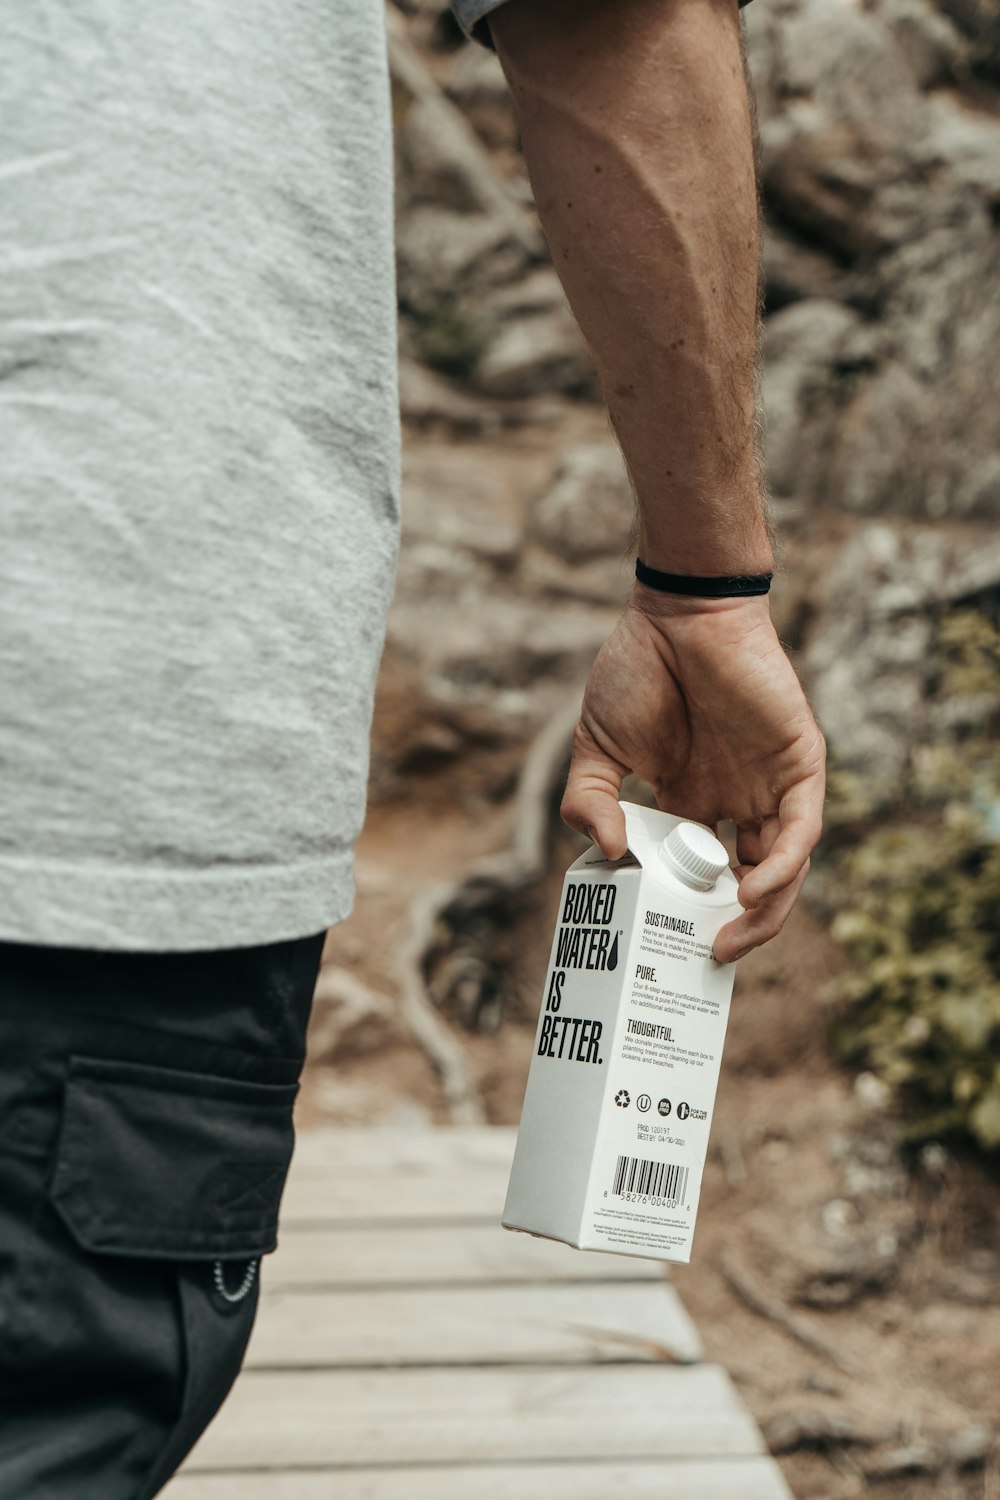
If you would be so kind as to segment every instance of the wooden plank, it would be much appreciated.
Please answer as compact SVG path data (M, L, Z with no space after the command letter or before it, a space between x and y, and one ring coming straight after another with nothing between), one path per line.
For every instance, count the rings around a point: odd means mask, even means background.
M391 1131L321 1129L300 1134L283 1202L282 1221L286 1227L298 1223L343 1225L348 1222L393 1222L480 1219L499 1224L503 1207L515 1132L486 1127L472 1130L431 1129L403 1134Z
M623 1281L664 1282L666 1270L664 1263L574 1250L558 1243L504 1231L493 1224L356 1226L343 1228L293 1226L281 1230L279 1251L262 1262L262 1281L266 1290L322 1286L334 1288L385 1286L499 1284L532 1282Z
M693 1364L702 1355L698 1335L672 1286L583 1284L574 1285L426 1288L270 1293L263 1298L247 1359L249 1367L270 1369L345 1366L478 1365L545 1363L587 1363L664 1360Z
M348 1176L338 1177L333 1170L322 1172L292 1171L283 1198L281 1222L285 1228L295 1225L329 1225L426 1222L486 1222L499 1228L506 1194L506 1178L458 1173L448 1180L435 1177L401 1177L375 1182Z
M303 1169L325 1169L332 1164L349 1172L376 1172L382 1175L394 1175L402 1171L428 1175L466 1166L509 1172L516 1136L514 1127L431 1127L406 1130L325 1126L298 1132L295 1152L295 1167Z
M544 1495L545 1500L793 1500L775 1462L764 1457L669 1462L619 1463L430 1466L413 1469L339 1469L307 1474L264 1473L224 1475L182 1474L166 1490L162 1500L470 1500L536 1500Z
M612 1459L645 1459L754 1456L762 1451L761 1437L724 1371L716 1366L611 1365L588 1368L515 1366L473 1369L356 1370L287 1372L245 1371L221 1414L197 1446L190 1462L191 1471L316 1468L419 1464Z
M503 1180L509 1171L517 1135L513 1128L494 1125L466 1128L445 1127L406 1131L324 1127L298 1133L295 1148L294 1167L301 1172L385 1178L403 1175L421 1178L443 1178L454 1172L484 1172Z

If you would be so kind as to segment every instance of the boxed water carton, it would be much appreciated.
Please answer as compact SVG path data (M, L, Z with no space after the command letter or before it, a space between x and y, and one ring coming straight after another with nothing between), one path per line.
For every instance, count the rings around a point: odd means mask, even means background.
M716 963L711 948L719 929L742 911L725 848L707 828L665 813L624 803L629 853L611 862L594 845L570 867L564 883L503 1219L503 1226L559 1240L576 1247L681 1262L689 1260L736 966Z

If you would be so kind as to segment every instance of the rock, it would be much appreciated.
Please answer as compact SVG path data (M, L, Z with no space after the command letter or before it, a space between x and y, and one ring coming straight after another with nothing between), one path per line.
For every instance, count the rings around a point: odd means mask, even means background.
M469 121L481 139L492 149L514 148L518 141L518 125L512 97L497 56L485 48L476 46L464 48L457 54L447 80L447 93Z
M540 266L501 286L492 288L481 300L482 314L498 330L475 371L475 383L480 390L497 397L510 398L558 391L599 400L600 386L590 355L554 269Z
M1000 516L1000 475L993 414L1000 408L1000 371L994 354L1000 338L1000 303L982 294L1000 275L995 223L1000 209L1000 122L949 94L917 97L922 125L909 142L864 132L850 113L831 124L824 114L835 99L816 86L816 97L797 97L773 118L765 134L765 184L792 272L777 295L809 305L801 295L808 266L787 249L803 235L820 240L855 269L841 275L837 293L871 315L854 337L866 337L869 349L841 350L827 313L813 336L809 312L802 312L800 349L784 352L775 337L792 307L781 308L768 322L766 378L769 470L775 492L868 515L983 520ZM799 19L788 24L797 87L815 84L813 62L800 56ZM887 24L928 20L917 0L886 1ZM820 268L829 283L829 256Z
M389 58L394 90L398 275L401 300L415 304L433 297L479 290L506 281L545 255L544 240L536 219L496 170L491 156L461 111L444 95L390 10Z
M411 357L402 356L399 363L399 386L401 415L412 427L425 428L441 425L456 433L492 434L501 429L524 426L543 428L557 424L560 416L555 403L539 399L520 401L491 401L477 397L467 382L449 380Z
M436 456L429 444L416 443L404 456L404 538L380 692L384 709L393 699L393 716L400 724L390 743L381 735L387 756L405 754L405 744L423 743L424 727L431 724L457 733L463 745L516 742L543 717L555 685L582 677L617 616L614 611L566 600L555 609L549 599L525 596L520 561L524 545L522 469L506 470L492 458L478 481L471 476L469 456L455 450Z
M882 339L878 331L867 326L856 311L830 299L814 298L798 302L770 316L765 326L765 357L763 383L765 419L765 452L769 488L779 497L825 498L829 450L838 440L837 418L844 390L876 361Z
M892 340L895 359L853 394L843 408L838 446L831 454L830 484L852 509L878 515L896 514L928 519L996 520L1000 515L1000 473L996 445L996 413L1000 406L1000 368L995 357L1000 337L1000 301L982 293L1000 279L1000 248L990 214L970 188L955 201L955 220L922 234L883 259L872 278Z
M832 366L849 338L861 321L858 312L829 299L813 298L769 318L765 332L767 366L777 371L783 366L807 371L811 376L821 374Z
M564 306L547 312L511 319L503 325L477 366L472 379L479 390L497 397L522 397L557 391L598 399L600 389L596 373L580 331L568 308Z
M913 154L927 126L924 98L898 44L880 15L824 0L802 0L768 30L753 67L767 80L768 104L761 112L763 184L770 216L848 261L869 257L902 239L921 213L924 181Z
M432 201L446 208L483 212L504 225L509 236L528 254L541 255L544 243L539 226L498 175L490 155L461 112L446 98L397 24L388 25L389 59L396 99L394 114L398 166L397 201L407 206L414 203Z
M623 532L622 545L617 555L610 553L583 561L571 561L540 548L529 548L520 564L519 579L526 594L547 596L555 600L571 599L622 610L626 602L634 579L634 564L626 549L627 541Z
M531 261L522 244L511 236L504 221L486 214L464 214L425 205L407 211L398 222L396 241L399 296L403 304L419 305L433 299L477 294L517 277Z
M781 107L778 79L780 34L783 18L776 14L775 7L771 6L752 16L754 25L744 24L742 28L748 69L753 87L753 103L759 125L770 119Z
M762 254L765 286L766 310L769 315L794 302L813 297L841 299L848 293L850 283L843 269L817 246L800 241L777 225L765 222L762 238Z
M881 312L887 284L895 291L911 280L893 264L890 283L885 281L886 259L894 253L917 250L940 228L952 254L962 246L977 203L993 221L1000 203L1000 127L992 111L971 109L961 95L941 93L941 85L964 75L964 43L955 27L925 0L875 0L865 11L821 0L791 0L754 32L751 66L765 83L761 112L762 180L769 223L787 238L766 247L772 308L802 298L804 275L816 271L816 289ZM802 244L823 257L808 267L794 253ZM954 324L954 311L936 286L933 291L945 317ZM831 279L830 260L841 267L839 282ZM854 267L858 275L845 277L843 267Z
M826 114L813 100L798 101L761 127L763 158L762 183L769 214L781 224L823 246L846 263L867 259L900 242L919 220L925 204L921 177L909 148L882 140L866 124Z
M401 413L404 419L421 427L441 422L457 431L490 432L500 425L500 419L491 406L471 396L414 359L401 358L399 365L399 388Z
M889 153L894 147L906 150L924 127L923 105L917 85L881 16L829 0L804 0L781 24L777 40L777 90L787 98L809 98L821 114L833 122L852 127L873 151Z
M564 290L557 274L551 266L538 266L517 279L493 291L486 300L486 310L499 321L509 317L529 314L563 312L568 311L568 304Z
M971 356L995 335L998 314L993 304L982 300L980 293L984 277L997 270L1000 254L982 209L969 200L953 225L943 225L905 245L881 263L872 279L886 319L893 324L899 353L916 375L939 384L938 396L947 400L951 384L957 380L963 405L986 394L975 381L963 385L964 362L958 357L960 341Z
M498 695L511 694L508 707L527 707L527 700L520 696L540 682L550 692L553 677L570 681L585 671L614 623L600 611L567 605L558 610L529 601L492 599L485 609L480 591L461 611L463 631L441 633L440 611L431 620L424 616L419 625L411 611L400 610L400 630L392 637L412 649L421 637L428 649L421 652L427 667L431 694L441 705L490 704ZM497 704L498 715L505 716L503 702ZM433 643L427 638L430 631L435 637Z
M398 180L402 181L405 205L430 202L443 208L468 213L488 211L484 203L480 183L472 166L473 152L462 148L467 144L455 128L455 122L444 116L439 101L418 99L411 101L396 129ZM463 132L467 127L458 112Z
M929 669L934 606L971 600L1000 587L1000 540L993 528L950 533L931 525L873 523L858 527L842 549L830 572L828 597L820 605L800 662L819 720L839 765L863 774L873 802L891 800L920 736Z
M993 80L1000 80L1000 11L993 0L938 0L942 10L952 19L969 40L969 57L971 65Z
M494 802L507 791L520 770L528 741L550 720L554 705L571 688L582 683L596 653L614 626L618 610L599 609L572 601L525 600L496 586L495 575L460 562L447 579L442 555L439 576L428 588L421 585L417 560L413 559L391 614L376 703L372 747L372 799L382 801L412 795L416 778L444 772L452 779L449 794Z
M926 90L957 81L967 71L969 48L951 21L927 0L879 0L878 15L890 33L905 64L920 89Z
M578 563L602 556L621 556L626 549L634 514L633 492L618 448L609 443L584 445L570 450L564 455L552 487L533 508L529 521L528 532L530 539L569 563Z
M417 598L425 580L416 587L412 574L417 562L413 549L419 548L445 552L451 561L448 576L458 579L467 574L470 564L485 563L500 573L509 574L518 566L522 547L521 528L514 519L505 516L489 494L473 499L468 482L463 488L437 466L429 474L414 470L414 460L409 453L404 457L404 522L405 544L400 563L400 585L405 593ZM445 587L450 591L454 585L446 579ZM480 588L482 580L476 579L476 588Z
M988 211L994 211L1000 200L1000 121L993 115L973 111L960 95L940 92L926 100L927 129L915 153L916 158L930 176L946 174L948 180L982 203ZM946 224L955 227L955 207L949 213L940 215ZM956 208L961 208L962 192L949 195Z
M937 517L947 512L947 496L929 488L927 471L917 458L926 440L933 443L936 429L932 390L923 384L900 362L892 361L866 383L843 416L838 435L837 452L830 452L830 499L845 507L874 517L900 510Z

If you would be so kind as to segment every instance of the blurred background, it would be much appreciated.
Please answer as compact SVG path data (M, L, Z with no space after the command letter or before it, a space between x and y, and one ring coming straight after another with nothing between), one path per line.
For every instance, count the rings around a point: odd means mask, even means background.
M783 552L774 611L827 734L832 764L827 832L804 900L780 939L741 963L693 1264L674 1277L713 1357L731 1369L798 1496L1000 1500L1000 755L1000 3L996 0L753 0L744 22L759 117L764 223L766 471ZM494 56L465 42L439 0L400 0L388 8L396 133L401 375L405 444L403 555L377 698L367 827L360 846L356 914L330 937L320 978L299 1123L379 1124L405 1131L445 1122L517 1122L562 869L580 848L556 813L581 684L628 591L631 499L595 379L534 218L507 89Z

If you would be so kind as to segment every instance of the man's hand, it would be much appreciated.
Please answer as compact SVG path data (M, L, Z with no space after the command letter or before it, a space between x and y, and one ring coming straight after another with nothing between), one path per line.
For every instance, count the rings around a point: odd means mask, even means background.
M618 801L624 776L632 771L653 785L660 808L713 827L725 819L737 824L737 872L745 914L723 928L715 941L715 957L729 963L777 934L794 904L809 867L809 856L820 835L825 782L825 745L795 673L774 631L766 598L710 600L663 595L637 585L622 620L597 657L586 688L562 812L565 822L596 840L609 858L619 858L626 850L625 822Z

